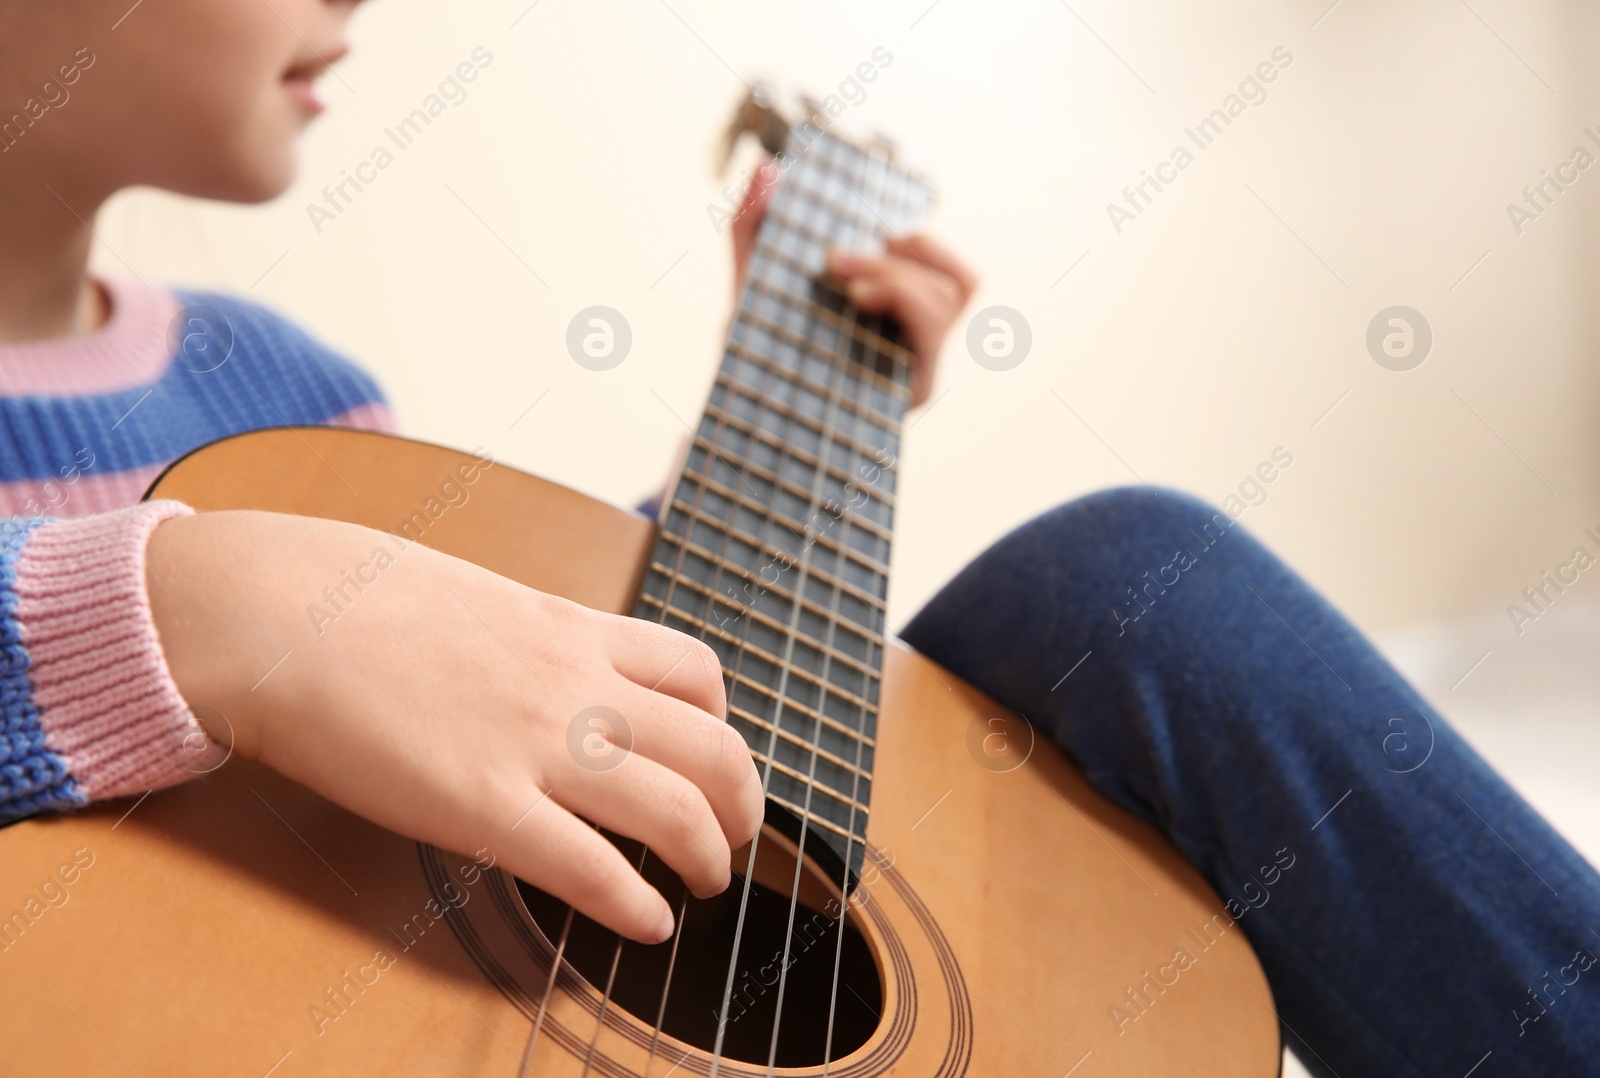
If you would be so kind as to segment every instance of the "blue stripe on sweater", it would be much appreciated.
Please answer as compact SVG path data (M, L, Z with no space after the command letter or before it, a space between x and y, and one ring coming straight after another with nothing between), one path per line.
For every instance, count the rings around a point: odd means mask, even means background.
M19 518L0 521L0 723L0 824L48 810L68 810L88 802L84 793L63 759L47 748L28 676L30 661L22 643L20 627L14 616L17 600L15 563L29 537L44 520L37 518Z
M179 291L175 297L184 310L203 307L222 315L209 346L214 349L231 332L233 349L221 366L207 370L206 337L190 338L200 346L182 350L153 384L110 393L64 397L20 396L0 400L0 482L55 477L86 448L94 457L93 473L102 474L171 461L208 442L243 431L284 425L323 423L352 408L385 400L372 377L285 319L253 303L217 294Z

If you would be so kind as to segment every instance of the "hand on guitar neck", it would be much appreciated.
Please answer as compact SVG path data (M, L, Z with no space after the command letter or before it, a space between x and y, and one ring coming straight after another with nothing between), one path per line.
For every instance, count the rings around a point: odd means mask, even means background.
M730 852L753 838L764 813L761 782L744 739L727 724L721 664L704 642L649 621L595 612L416 544L373 565L391 537L348 523L271 513L221 511L168 520L147 545L147 580L156 627L175 683L201 720L210 708L227 715L230 728L207 732L351 811L409 837L467 855L488 850L504 868L630 939L653 943L671 937L674 917L666 901L589 821L649 845L701 898L722 891L730 882ZM834 252L829 265L860 309L899 318L914 350L913 404L928 399L938 349L976 285L971 272L934 240L894 238L883 255ZM597 766L581 747L595 733L574 719L595 706L627 716L630 729L602 734L638 759L627 769ZM331 623L308 617L306 602L359 565L379 574ZM755 183L732 233L739 279L774 184ZM289 655L263 679L263 656Z
M829 270L843 284L849 300L865 314L889 313L901 324L914 355L910 405L914 408L926 403L931 395L937 359L947 334L979 285L973 270L941 243L922 233L905 237L890 234L883 255L833 249L829 256ZM742 285L763 214L781 178L770 160L757 170L732 225L736 289Z

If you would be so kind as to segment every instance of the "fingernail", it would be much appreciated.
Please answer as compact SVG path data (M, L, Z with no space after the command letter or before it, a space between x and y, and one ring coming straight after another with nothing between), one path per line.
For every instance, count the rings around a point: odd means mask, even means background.
M674 918L670 908L664 905L661 918L656 930L655 937L656 942L664 942L672 937L675 925Z
M858 304L864 301L870 292L870 287L867 281L860 279L850 281L847 287L847 293L850 300Z
M852 253L840 248L834 248L829 251L828 258L830 269L837 273L844 274L850 273L860 265L860 258Z

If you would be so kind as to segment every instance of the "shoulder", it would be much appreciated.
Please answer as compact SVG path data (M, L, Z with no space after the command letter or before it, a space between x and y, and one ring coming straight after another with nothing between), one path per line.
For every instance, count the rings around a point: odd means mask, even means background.
M320 341L294 321L258 303L232 295L188 289L171 290L179 310L173 341L173 364L199 373L233 367L232 374L274 387L273 398L299 413L291 422L349 422L353 425L392 428L386 397L376 379L357 363ZM307 409L325 414L305 415Z
M253 301L226 294L176 288L171 292L178 307L180 328L174 339L175 361L192 369L214 363L219 366L240 357L255 363L280 363L321 368L334 375L368 385L377 393L377 383L368 372L337 351L324 344L290 319Z

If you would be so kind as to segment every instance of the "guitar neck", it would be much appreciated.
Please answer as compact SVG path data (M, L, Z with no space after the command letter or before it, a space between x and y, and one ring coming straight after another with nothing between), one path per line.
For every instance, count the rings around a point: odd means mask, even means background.
M856 873L862 863L870 800L900 433L909 398L910 355L897 324L885 317L861 314L826 276L825 254L832 244L859 251L881 249L885 236L916 231L932 199L927 184L893 164L888 149L857 146L808 126L794 128L777 160L783 174L759 230L722 362L684 468L662 510L660 533L636 613L698 637L718 651L727 681L730 723L744 736L763 776L769 802L810 827Z

